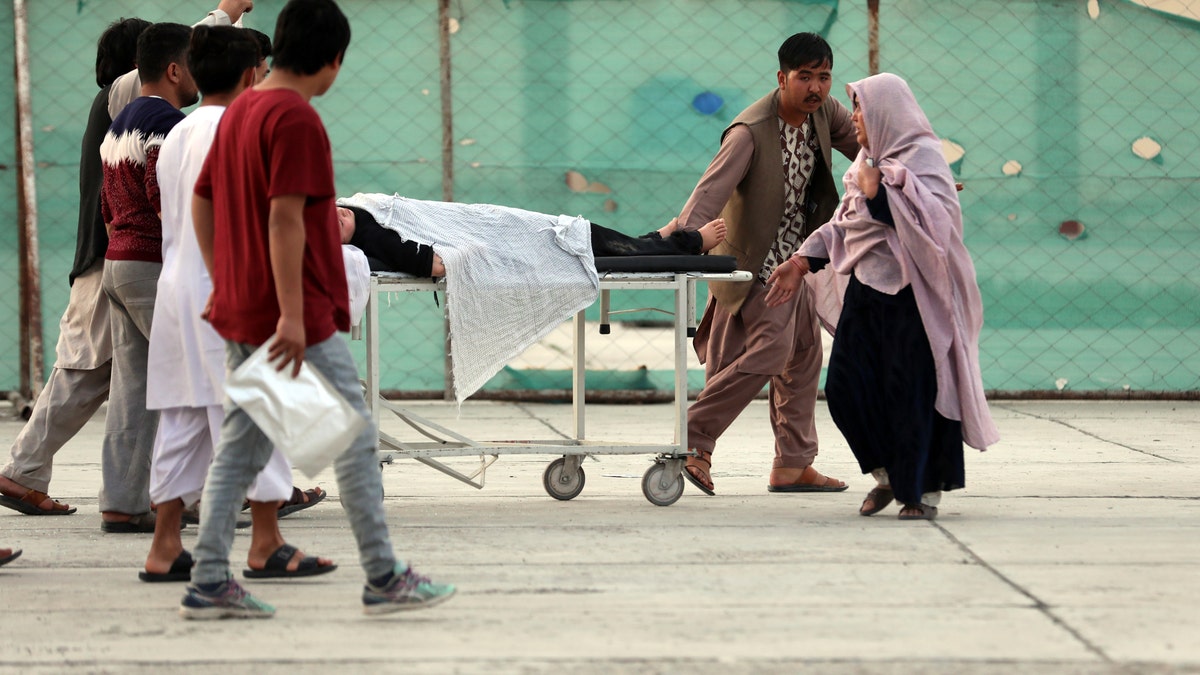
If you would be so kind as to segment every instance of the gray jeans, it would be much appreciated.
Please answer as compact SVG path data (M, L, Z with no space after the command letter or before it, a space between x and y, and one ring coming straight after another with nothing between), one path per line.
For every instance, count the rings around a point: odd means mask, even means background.
M266 464L273 449L271 442L245 412L227 399L225 406L226 414L215 456L210 467L201 502L201 523L195 549L196 564L191 576L193 583L218 583L230 578L229 557L234 538L236 519L249 485ZM383 497L382 477L377 458L377 429L372 422L334 463L340 497L358 546L361 564L368 578L377 578L394 570L397 561L389 537L382 501ZM337 334L305 350L305 362L323 375L365 419L372 419L363 397L356 366L344 340ZM227 370L233 371L255 351L255 346L227 341Z
M102 450L102 488L99 499L99 511L132 514L150 512L149 480L152 449L157 427L158 412L146 410L146 383L148 343L161 264L136 261L109 261L104 264L102 286L110 301L110 320L113 344L111 382Z

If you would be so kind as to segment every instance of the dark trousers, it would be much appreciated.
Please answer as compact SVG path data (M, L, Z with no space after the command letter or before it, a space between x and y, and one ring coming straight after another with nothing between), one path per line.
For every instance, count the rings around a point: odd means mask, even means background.
M664 255L699 254L702 247L702 238L698 231L675 231L665 239L656 231L637 237L633 237L599 225L590 223L593 257Z
M885 468L897 500L905 504L919 504L923 493L957 489L964 486L963 445L960 422L947 419L935 411L937 384L934 360L911 287L906 287L893 296L876 291L851 276L828 363L825 392L831 417L845 437L864 474L878 468Z

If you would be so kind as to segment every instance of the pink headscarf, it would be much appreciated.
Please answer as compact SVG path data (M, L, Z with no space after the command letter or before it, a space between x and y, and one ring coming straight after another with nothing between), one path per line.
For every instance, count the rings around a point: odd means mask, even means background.
M894 74L884 73L847 85L847 92L859 102L870 147L862 150L843 178L845 195L832 220L821 227L803 243L799 254L829 259L831 269L810 278L822 321L833 330L840 314L843 294L850 272L880 292L894 294L906 285L911 285L934 358L938 389L935 407L944 417L961 421L965 443L982 450L1000 440L984 396L978 358L978 339L984 316L973 263L963 243L961 210L953 177L941 151L941 143L905 81ZM871 218L856 176L868 156L881 170L895 229Z

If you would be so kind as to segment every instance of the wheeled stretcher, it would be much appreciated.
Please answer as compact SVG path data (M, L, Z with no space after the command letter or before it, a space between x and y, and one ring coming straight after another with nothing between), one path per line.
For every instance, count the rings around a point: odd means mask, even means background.
M695 283L699 281L746 281L752 278L749 272L734 270L734 258L719 256L640 256L595 259L600 281L600 334L609 332L610 292L640 289L673 291L674 387L675 416L672 442L634 444L608 442L587 438L585 420L586 369L585 365L586 335L584 310L573 316L573 376L572 397L574 437L570 439L507 441L488 441L469 438L380 397L380 343L387 337L380 334L380 313L385 304L381 299L390 293L444 291L445 283L388 273L372 273L365 319L367 401L377 426L384 410L394 414L423 439L403 440L380 430L379 453L381 464L401 458L412 458L477 488L483 488L487 468L503 454L561 454L546 467L542 483L549 496L568 501L581 493L586 479L581 461L588 455L652 454L656 456L642 479L643 494L652 503L664 507L678 500L684 488L682 469L687 456L687 360L688 340L695 332ZM463 473L441 462L437 458L479 456L479 463L472 473Z

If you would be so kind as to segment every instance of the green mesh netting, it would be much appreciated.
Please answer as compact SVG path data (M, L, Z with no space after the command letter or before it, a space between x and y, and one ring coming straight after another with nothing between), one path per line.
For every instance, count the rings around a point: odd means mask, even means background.
M936 129L948 142L952 166L967 188L962 194L968 246L974 255L987 312L980 359L987 388L1013 391L1194 391L1200 388L1199 274L1197 268L1200 120L1193 93L1200 90L1200 24L1126 2L918 1L880 0L880 68L906 76ZM837 82L867 75L867 3L740 0L465 0L452 3L454 199L576 214L635 235L659 226L678 212L716 148L721 131L736 112L775 86L775 48L793 31L819 30L834 46ZM382 191L429 199L442 198L441 113L436 2L343 1L355 33L342 74L330 94L314 102L330 128L341 192ZM201 2L30 3L46 346L53 348L75 234L78 146L91 96L95 38L108 22L121 16L194 21L207 9ZM383 388L419 391L443 388L444 358L442 312L429 297L395 297L384 313ZM641 345L590 338L599 363L591 387L670 389L669 360L643 355ZM546 351L498 374L491 388L562 388L570 356ZM270 34L281 2L261 1L246 22ZM613 296L622 306L671 306L666 293L642 292ZM0 305L7 344L17 344L16 295ZM16 287L15 227L0 239L12 287ZM614 332L634 333L660 315L624 314ZM0 388L16 385L16 348L0 361ZM661 331L648 330L645 349L666 354ZM3 206L15 215L12 180ZM834 169L839 176L849 163L838 157ZM11 44L0 51L11 64Z

